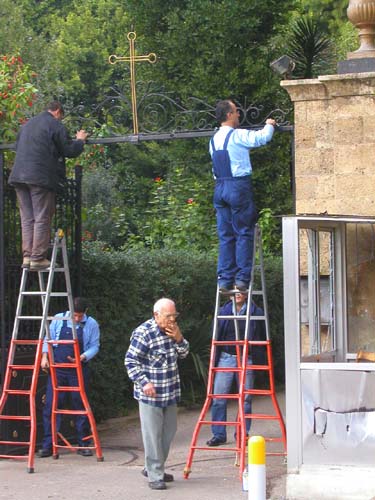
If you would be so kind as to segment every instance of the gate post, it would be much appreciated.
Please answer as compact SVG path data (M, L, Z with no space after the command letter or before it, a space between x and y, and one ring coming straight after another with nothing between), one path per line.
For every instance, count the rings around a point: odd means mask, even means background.
M4 229L4 214L5 210L4 203L4 152L0 150L0 351L1 355L0 360L1 365L0 372L0 387L2 384L5 372L6 360L5 335L5 260L4 237L5 236Z

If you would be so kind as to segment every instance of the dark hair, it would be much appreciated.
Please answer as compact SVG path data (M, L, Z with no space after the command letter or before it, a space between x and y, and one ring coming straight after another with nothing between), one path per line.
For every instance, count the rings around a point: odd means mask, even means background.
M59 110L62 114L64 114L64 110L62 104L58 101L51 101L48 105L46 109L46 110L51 111L55 111Z
M88 303L86 299L81 297L75 297L73 303L74 301L74 312L79 313L85 313L88 307Z
M227 114L232 111L232 106L233 102L232 101L227 99L228 100L222 100L218 102L216 106L215 113L216 118L219 123L220 124L226 121L227 119Z

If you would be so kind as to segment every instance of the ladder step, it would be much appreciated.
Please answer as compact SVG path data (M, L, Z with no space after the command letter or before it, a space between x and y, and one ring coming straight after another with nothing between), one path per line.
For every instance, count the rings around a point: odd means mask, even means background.
M213 399L239 399L240 397L240 395L238 394L209 394L208 398L209 397Z
M263 414L245 414L244 417L246 419L256 419L273 420L280 420L279 416L275 415Z
M244 392L244 394L257 395L272 395L273 393L274 392L270 390L254 389L246 389L242 392Z
M40 320L44 319L44 316L17 316L16 319L21 320ZM53 316L48 316L45 318L49 321L56 320L61 320L65 319L65 318Z
M61 368L76 369L78 367L76 363L61 363L57 364L51 364L50 367L55 368Z
M220 320L242 320L242 321L247 319L247 316L245 315L219 315L215 317ZM256 316L251 316L249 317L251 321L256 321L265 320L265 316L264 315L262 316L258 315Z
M241 448L233 447L211 447L205 446L207 447L201 446L191 446L191 449L197 450L216 451L240 452L241 450Z
M8 394L9 395L25 395L30 396L31 394L31 390L19 390L11 389L13 390L8 389L4 389L4 392Z
M0 415L0 420L31 420L31 416L26 416L8 415Z
M36 365L21 365L9 364L8 367L14 370L34 370L35 366Z
M47 295L47 291L31 291L29 292L20 292L21 295L26 296L45 296ZM69 293L65 292L52 292L48 295L51 297L67 297Z
M0 444L9 445L27 446L31 443L30 442L12 441L0 441ZM27 455L19 456L19 457L11 455L0 455L0 458L27 458Z
M88 411L84 410L52 410L52 412L56 414L69 415L88 415Z
M252 370L259 371L263 370L265 371L269 371L270 368L269 365L247 365L246 367L246 371L250 371Z
M74 387L70 386L60 386L55 388L55 390L59 392L79 392L80 390L81 389L77 386Z
M203 420L205 421L200 421L201 424L210 425L217 425L234 426L238 426L241 424L237 421L213 421Z
M234 367L232 368L214 367L211 370L214 372L220 372L224 373L226 372L233 373L231 372L236 373L237 371L237 373L242 371L242 369L241 367L235 368Z
M40 340L28 340L16 339L12 339L11 342L16 345L38 345L39 341Z
M61 267L63 268L59 267L53 268L53 266L50 266L50 267L43 269L39 269L37 270L38 272L49 273L53 270L53 272L65 272L65 268Z

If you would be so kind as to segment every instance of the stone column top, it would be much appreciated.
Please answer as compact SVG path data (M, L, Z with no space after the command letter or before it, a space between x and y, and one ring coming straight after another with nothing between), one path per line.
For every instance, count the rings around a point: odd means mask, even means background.
M375 72L369 72L367 73L358 73L327 75L320 76L316 79L284 80L280 82L281 87L285 88L289 94L292 102L303 101L328 100L336 97L349 96L370 95L375 97Z

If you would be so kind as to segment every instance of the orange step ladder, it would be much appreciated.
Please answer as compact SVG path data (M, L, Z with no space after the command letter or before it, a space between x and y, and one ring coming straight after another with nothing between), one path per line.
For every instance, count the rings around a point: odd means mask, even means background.
M246 425L246 419L278 420L282 437L276 438L264 438L270 442L282 442L283 450L279 452L266 453L270 455L286 455L286 434L284 420L277 401L275 390L272 351L269 330L268 313L260 229L257 225L255 229L252 273L247 300L248 306L245 315L237 315L235 304L235 295L239 293L236 289L229 292L222 292L217 287L215 310L215 315L208 376L206 399L194 430L184 471L184 479L189 477L194 456L196 450L236 452L236 463L239 467L240 478L246 466L246 448L247 444ZM212 447L198 445L199 434L203 426L216 424L235 427L236 431L236 445L230 447L226 446ZM207 420L206 416L212 402L215 398L219 398L237 401L238 405L237 419L233 421L219 422ZM230 394L214 394L214 381L216 372L227 372L238 373L239 383L238 393ZM245 396L250 394L254 399L254 396L270 396L274 410L274 414L245 414L244 409ZM235 346L237 364L236 368L221 368L215 367L216 351L219 346ZM268 372L269 388L265 389L245 389L246 373L251 370ZM230 320L234 322L236 340L230 342L217 340L219 320ZM263 321L265 326L266 340L262 341L254 341L248 340L251 321ZM264 346L266 350L266 365L248 365L248 357L251 352L252 346ZM221 298L228 298L228 295L232 300L234 314L229 316L219 315ZM255 295L262 301L264 316L251 315L251 304ZM245 327L244 340L240 340L239 329L239 321L245 321ZM260 290L252 290L255 277L260 279ZM259 272L259 276L255 276L255 272Z
M24 426L17 431L13 431L14 440L3 440L0 432L0 450L5 447L28 448L28 455L22 454L0 453L0 458L28 460L27 472L34 473L34 457L36 442L37 426L36 405L35 400L37 389L44 339L49 339L49 322L56 318L48 315L51 298L60 298L64 297L68 300L69 310L73 312L73 303L65 239L63 231L59 230L55 236L52 252L51 264L48 269L38 271L39 290L27 290L28 282L32 282L32 275L36 275L27 268L23 269L12 336L9 348L8 359L0 403L0 422L23 422ZM85 409L84 413L88 416L92 431L98 460L102 460L102 454L94 420L83 385L82 369L79 361L78 371L82 372L79 387ZM41 297L42 314L37 315L28 315L22 314L25 297ZM40 321L39 335L37 339L22 338L21 325L26 321ZM21 389L14 387L13 380L18 371L28 371L31 375L31 381L29 387ZM27 398L29 403L29 414L19 415L12 411L12 403L23 398ZM17 363L18 349L29 348L34 349L34 358L32 363ZM53 291L55 273L63 272L65 276L66 291ZM61 268L57 266L57 257L61 249L64 266ZM56 418L53 413L51 417L52 425L56 427ZM20 433L29 436L25 439L17 439ZM47 285L43 277L44 273L48 273ZM77 347L79 353L78 341L76 341L75 352ZM65 388L67 392L73 388ZM26 332L26 338L30 334ZM51 370L51 379L53 375Z

